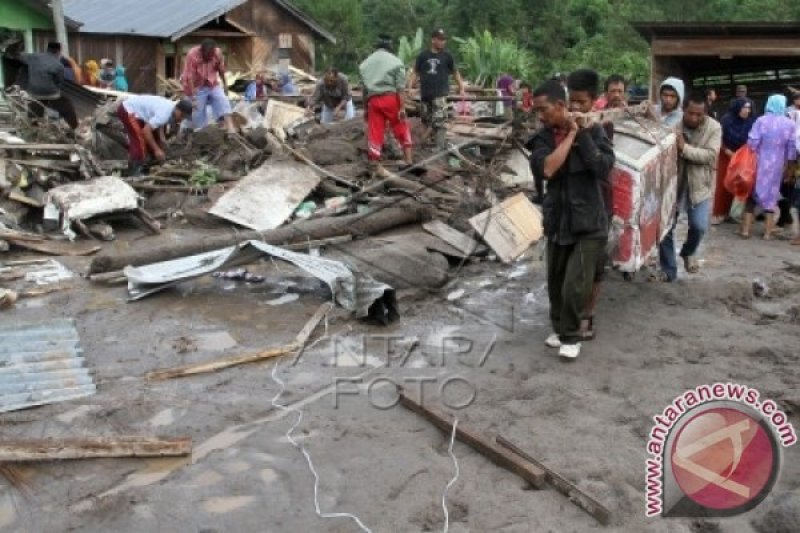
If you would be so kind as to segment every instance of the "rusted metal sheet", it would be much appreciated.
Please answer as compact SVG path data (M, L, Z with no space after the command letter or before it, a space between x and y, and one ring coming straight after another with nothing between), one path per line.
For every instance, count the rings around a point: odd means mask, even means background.
M89 396L97 391L82 354L78 333L72 320L60 320L32 324L12 323L0 325L0 413Z

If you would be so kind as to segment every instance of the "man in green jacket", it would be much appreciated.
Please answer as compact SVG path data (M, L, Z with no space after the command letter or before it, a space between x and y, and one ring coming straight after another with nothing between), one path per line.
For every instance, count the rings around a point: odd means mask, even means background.
M382 34L377 42L375 51L361 63L359 68L366 103L365 115L368 125L368 157L375 170L380 170L379 162L381 158L385 127L388 122L403 151L405 163L410 166L413 162L412 157L412 141L404 106L405 68L401 60L390 52L392 39Z

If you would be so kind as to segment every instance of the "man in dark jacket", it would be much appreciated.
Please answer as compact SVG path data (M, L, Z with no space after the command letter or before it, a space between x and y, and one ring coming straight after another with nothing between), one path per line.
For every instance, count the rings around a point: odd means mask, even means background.
M31 112L38 116L43 116L45 106L55 111L74 129L78 128L78 119L72 102L60 93L65 76L65 70L60 60L61 56L61 44L54 41L48 44L46 53L21 54L20 60L27 66L27 77L25 89L36 101L31 106Z
M579 355L581 347L581 318L591 294L598 257L605 249L608 236L608 217L603 199L602 186L614 163L614 152L601 125L579 122L570 114L564 89L559 82L550 80L534 91L534 107L544 127L532 140L531 162L535 173L549 182L543 204L544 228L547 239L547 271L550 314L553 332L545 342L550 347L558 347L560 356L573 359Z

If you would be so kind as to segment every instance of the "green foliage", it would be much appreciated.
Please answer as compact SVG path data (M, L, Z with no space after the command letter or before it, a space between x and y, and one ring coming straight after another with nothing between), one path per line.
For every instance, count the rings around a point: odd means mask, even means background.
M202 161L196 161L196 168L188 180L189 184L193 186L193 187L202 188L208 187L218 182L219 176L219 169Z
M398 46L398 56L405 65L412 65L422 50L424 45L424 33L422 28L418 28L414 37L410 40L407 36L403 36L399 39Z
M800 0L591 0L294 0L298 5L336 35L338 42L335 46L321 45L318 49L317 64L321 68L331 63L347 73L355 72L360 61L370 53L375 37L382 32L396 37L415 35L414 39L400 38L398 51L407 65L415 50L425 47L431 30L441 26L452 36L460 36L464 40L450 43L460 67L471 80L487 84L506 70L535 84L557 72L566 72L577 67L592 67L602 75L622 74L636 83L645 83L649 77L649 53L646 42L630 26L629 21L670 21L679 22L702 21L800 21ZM501 43L502 49L494 52L487 48L486 31L494 43ZM416 46L420 28L422 28L421 46Z
M530 75L534 61L532 54L512 40L493 36L489 29L482 32L476 32L473 36L466 39L457 38L453 39L458 43L459 66L463 74L474 83L478 85L494 86L498 77L506 73L522 78L526 78Z

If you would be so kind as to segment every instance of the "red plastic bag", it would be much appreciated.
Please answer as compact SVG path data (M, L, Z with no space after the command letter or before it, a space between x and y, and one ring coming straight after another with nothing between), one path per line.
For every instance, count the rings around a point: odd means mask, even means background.
M757 167L757 154L746 144L737 150L731 158L724 181L724 187L739 200L746 200L751 194L755 183Z

